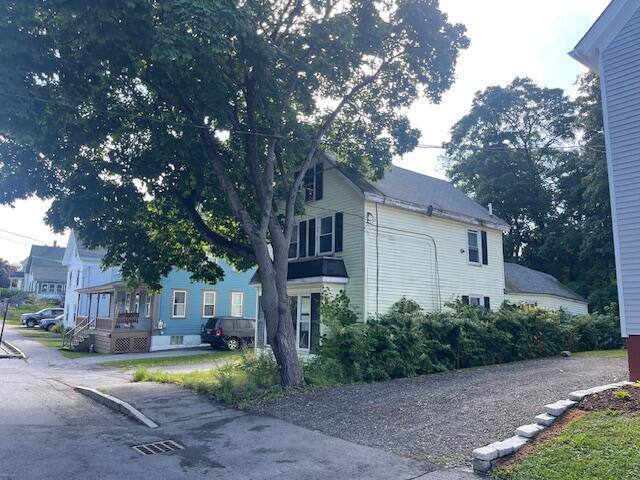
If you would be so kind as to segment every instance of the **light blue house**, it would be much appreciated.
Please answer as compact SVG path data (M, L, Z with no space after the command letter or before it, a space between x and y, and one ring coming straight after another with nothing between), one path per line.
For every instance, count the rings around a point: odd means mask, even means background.
M222 260L218 261L225 274L224 279L216 284L191 281L189 272L175 269L166 277L161 280L161 291L153 291L142 285L134 290L128 289L118 269L101 270L100 263L103 253L86 249L72 231L65 255L65 263L68 267L65 307L65 324L75 327L72 335L75 345L88 347L92 344L95 350L102 353L138 352L199 346L201 326L212 316L226 316L256 319L257 298L255 288L249 287L249 282L256 269L240 272Z

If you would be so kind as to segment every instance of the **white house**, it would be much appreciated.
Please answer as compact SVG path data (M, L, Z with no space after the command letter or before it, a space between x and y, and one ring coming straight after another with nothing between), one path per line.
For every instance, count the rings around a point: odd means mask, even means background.
M506 262L505 266L505 300L511 303L533 305L542 308L556 310L561 308L574 315L584 315L588 313L588 301L564 285L551 275L513 263Z
M75 320L78 310L79 293L75 290L91 286L105 284L120 279L119 269L113 268L102 270L101 261L105 252L101 250L90 250L84 247L81 241L72 230L61 262L66 268L66 291L64 303L64 324L68 327L76 326Z
M458 299L488 308L499 308L505 298L502 238L509 225L445 181L393 166L387 171L383 179L375 183L338 164L331 155L325 154L323 160L316 165L305 181L305 214L299 218L291 241L288 289L295 317L298 348L302 353L313 352L322 332L319 317L320 295L324 289L335 292L344 289L362 320L385 312L403 296L414 300L427 311L439 310L448 302ZM257 324L257 346L265 345L264 319L259 318Z
M611 203L622 336L627 337L630 374L632 380L640 379L640 149L640 2L636 0L613 0L569 55L599 74L601 87Z

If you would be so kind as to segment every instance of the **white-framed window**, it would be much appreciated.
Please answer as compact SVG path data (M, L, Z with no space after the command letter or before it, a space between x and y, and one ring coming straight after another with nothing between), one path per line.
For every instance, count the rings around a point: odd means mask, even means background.
M244 293L242 292L231 292L231 317L242 317L243 313Z
M319 254L332 253L334 248L334 215L328 215L330 216L320 217L317 227L318 248L317 249Z
M469 263L477 264L481 263L480 235L480 232L476 230L467 230L467 243L468 259Z
M483 304L483 297L479 295L471 294L469 296L469 305L476 306L482 306Z
M216 292L212 290L204 290L202 300L202 317L207 318L215 316L216 304Z
M173 290L172 295L172 303L171 318L185 318L187 310L187 290Z
M134 297L134 303L132 308L132 312L135 313L139 313L140 303L140 294L138 293L136 293Z
M184 336L182 335L172 335L170 338L170 345L183 345L184 343Z
M152 301L153 295L149 292L147 290L145 297L145 315L146 319L151 317L152 309Z
M131 294L132 293L128 292L125 295L124 313L129 313L132 311L131 306Z
M294 259L298 258L299 254L299 226L295 225L292 229L291 239L290 242L288 256L289 259Z

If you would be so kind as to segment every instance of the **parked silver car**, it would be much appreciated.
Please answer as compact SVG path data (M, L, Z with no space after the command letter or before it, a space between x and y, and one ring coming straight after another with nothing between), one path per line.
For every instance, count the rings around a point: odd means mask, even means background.
M26 313L21 315L21 323L28 328L32 328L39 324L40 321L46 319L50 318L54 318L64 313L64 309L57 307L49 307L51 308L46 308L34 313Z

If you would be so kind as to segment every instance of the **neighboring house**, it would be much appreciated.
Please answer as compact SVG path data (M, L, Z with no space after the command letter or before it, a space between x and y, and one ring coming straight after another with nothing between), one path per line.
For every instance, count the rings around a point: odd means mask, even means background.
M75 326L75 319L77 312L79 296L76 289L105 284L121 279L119 270L115 268L103 269L101 265L102 258L105 252L101 250L90 250L86 248L72 229L65 251L62 262L67 267L64 321L65 326L70 327Z
M509 226L447 182L397 167L391 167L380 182L371 182L335 161L332 155L325 154L322 159L306 176L304 190L305 214L298 219L291 239L288 287L296 327L297 347L303 353L314 351L323 332L320 320L320 294L326 289L334 293L344 290L362 320L385 312L403 296L414 300L424 309L430 311L439 310L448 302L459 299L492 309L500 307L504 300L504 268L502 238ZM257 322L257 346L264 346L266 337L264 320L261 315ZM259 288L257 277L251 282Z
M24 272L20 271L11 271L9 275L9 288L14 289L18 289L22 290L24 281Z
M34 293L38 299L47 299L62 302L65 293L66 283L66 268L62 263L65 249L61 247L57 247L54 241L54 246L40 246L32 245L29 256L23 262L23 290L27 292Z
M627 338L630 374L632 381L640 378L640 174L640 2L636 0L613 0L569 55L599 74L602 95L606 150L611 201L618 290L622 335Z
M513 263L505 263L505 300L511 303L533 305L543 308L556 310L561 308L571 314L579 315L588 314L588 301L565 286L554 277L548 274Z
M104 252L86 250L73 231L64 257L69 269L67 278L73 291L66 299L65 323L67 314L75 327L74 334L76 343L93 344L97 352L108 353L140 352L199 346L201 327L211 316L227 316L255 319L257 305L255 288L249 287L249 281L255 271L239 272L221 259L219 264L225 273L225 278L216 284L190 281L190 272L175 270L161 280L162 290L155 292L142 285L135 289L128 289L118 269L111 268L103 271L99 266Z

